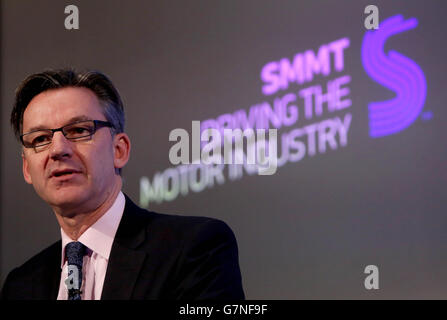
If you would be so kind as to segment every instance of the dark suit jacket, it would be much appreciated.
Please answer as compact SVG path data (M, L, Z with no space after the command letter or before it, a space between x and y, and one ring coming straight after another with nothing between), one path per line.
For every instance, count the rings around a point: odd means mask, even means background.
M155 213L139 208L126 196L125 209L113 243L107 269L101 299L105 300L118 299L180 299L187 300L210 299L244 299L241 277L238 260L238 252L236 240L232 231L224 222L211 218L178 216ZM58 241L9 273L2 290L2 300L28 299L57 299L60 280L61 241Z

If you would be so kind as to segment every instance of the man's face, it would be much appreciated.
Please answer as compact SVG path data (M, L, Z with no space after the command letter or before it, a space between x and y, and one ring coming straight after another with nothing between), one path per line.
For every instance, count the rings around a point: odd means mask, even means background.
M108 128L99 128L90 140L74 141L67 140L60 131L54 133L52 142L46 150L37 152L32 148L23 148L23 172L26 182L32 184L38 195L51 206L61 212L71 212L75 209L84 212L97 209L112 192L119 178L115 172L115 157L116 153L114 138ZM61 127L79 120L106 120L99 101L93 92L86 88L67 87L69 88L54 89L43 92L33 98L25 110L23 117L23 134L37 128L46 129L52 129Z

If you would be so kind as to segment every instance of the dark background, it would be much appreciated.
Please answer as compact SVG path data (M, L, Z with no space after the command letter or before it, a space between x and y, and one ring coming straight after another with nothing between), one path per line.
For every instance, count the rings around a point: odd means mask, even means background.
M145 175L152 181L154 174L171 167L167 153L173 144L167 138L173 128L184 128L190 132L191 120L204 120L251 106L314 84L324 84L335 76L316 76L313 82L300 86L295 84L271 97L262 96L260 72L264 64L310 49L316 51L321 45L345 37L350 38L350 47L345 50L345 69L342 74L351 75L350 92L352 121L347 146L285 165L272 176L246 175L242 178L199 192L177 197L174 201L150 204L149 209L160 212L216 217L227 222L234 232L238 241L244 288L248 299L380 299L447 298L447 176L446 172L447 152L445 137L447 51L445 18L447 6L445 1L375 1L380 13L380 21L400 13L407 19L415 16L419 23L417 28L392 36L384 49L397 51L417 63L424 72L427 83L427 95L421 117L405 130L382 138L371 139L368 132L368 103L393 99L394 94L368 77L363 68L360 51L364 33L364 9L371 1L258 0L156 1L70 1L2 0L1 5L1 263L0 275L2 283L8 272L59 238L60 231L52 211L23 180L19 144L15 141L9 122L15 87L28 75L49 68L72 66L82 69L98 69L110 76L122 95L126 109L127 131L132 141L131 160L123 171L125 192L138 204L140 195L140 178ZM80 30L66 30L64 8L70 4L78 5L80 15ZM371 264L378 266L380 273L380 290L366 290L364 268ZM347 113L325 114L320 120ZM299 122L280 133L306 124Z

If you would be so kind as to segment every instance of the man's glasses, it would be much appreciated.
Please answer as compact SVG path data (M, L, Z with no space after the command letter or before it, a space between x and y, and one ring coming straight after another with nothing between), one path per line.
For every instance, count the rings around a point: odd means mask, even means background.
M52 142L53 136L55 132L60 131L62 132L66 139L73 141L89 140L96 131L98 129L102 127L113 127L113 125L109 122L98 120L88 120L84 121L80 121L72 123L56 129L42 129L26 133L20 136L20 140L25 148L34 148L36 152L42 151L49 147Z

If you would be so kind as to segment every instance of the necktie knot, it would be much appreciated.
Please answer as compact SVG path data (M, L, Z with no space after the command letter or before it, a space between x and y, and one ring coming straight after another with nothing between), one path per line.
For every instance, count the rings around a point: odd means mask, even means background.
M76 241L72 242L71 242L66 245L66 254L67 260L69 265L76 265L82 268L83 261L83 257L85 253L85 247L81 242Z
M67 260L68 270L68 277L66 281L68 292L68 296L69 300L80 300L81 298L80 294L81 294L82 275L83 257L86 251L86 247L81 243L76 241L66 244L65 251Z

